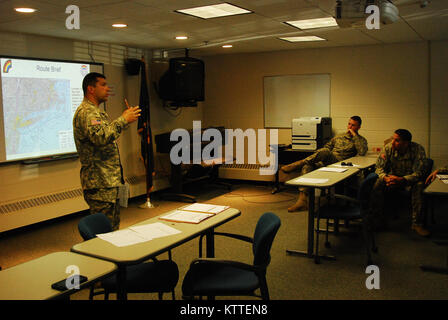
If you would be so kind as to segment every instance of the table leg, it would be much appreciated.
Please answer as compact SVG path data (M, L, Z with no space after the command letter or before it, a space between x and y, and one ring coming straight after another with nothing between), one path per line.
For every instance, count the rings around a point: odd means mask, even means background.
M125 285L126 281L126 267L124 266L118 266L117 277L117 300L127 300L127 294Z
M306 252L302 251L294 250L286 250L287 252L288 253L300 256L311 258L314 256L314 206L315 198L314 194L315 190L314 188L310 188L309 192L308 211L308 229L307 250Z
M182 193L183 191L183 184L182 169L181 164L176 165L171 163L171 175L170 180L171 188L173 192L163 193L161 195L161 199L166 200L170 200L194 203L196 202L196 198L190 195Z
M279 175L279 171L280 169L278 164L277 170L275 174L275 178L274 185L272 190L272 194L274 194L280 191Z
M434 225L435 224L436 224L435 218L434 207L434 201L435 201L434 197L430 196L429 199L429 210L430 220L430 224ZM428 219L427 220L428 222Z
M287 253L292 254L299 256L311 258L316 258L315 261L317 263L319 262L319 258L330 260L335 260L335 257L331 256L323 256L315 257L314 248L314 222L315 200L315 188L311 187L309 189L308 213L308 230L307 251L305 252L296 250L292 250L286 249Z
M208 230L205 235L206 239L206 257L209 258L213 258L215 257L214 246L214 228ZM215 300L215 296L207 296L207 300Z
M214 258L215 257L214 246L214 228L211 229L207 231L205 236L206 238L206 257L210 258Z
M314 222L315 200L315 190L314 188L310 188L309 192L308 209L308 244L307 253L310 258L314 255Z

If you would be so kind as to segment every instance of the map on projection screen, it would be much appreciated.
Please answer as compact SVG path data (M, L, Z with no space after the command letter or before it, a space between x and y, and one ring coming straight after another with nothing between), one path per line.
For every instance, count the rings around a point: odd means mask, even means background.
M77 153L73 136L72 120L76 109L83 100L82 81L85 75L91 71L102 72L103 68L102 64L39 60L22 58L0 57L1 66L0 121L0 162L14 161Z

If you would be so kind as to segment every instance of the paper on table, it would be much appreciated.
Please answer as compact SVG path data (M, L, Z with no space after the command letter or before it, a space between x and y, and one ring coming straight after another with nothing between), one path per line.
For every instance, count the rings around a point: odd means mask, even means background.
M212 213L216 214L221 212L229 208L229 206L215 205L211 204L195 203L182 208L181 209L181 210L199 212Z
M356 164L352 164L352 166L348 166L344 165L344 166L340 164L332 164L333 167L339 167L343 168L354 167L360 167L360 165Z
M175 210L175 211L167 215L160 217L160 219L171 221L180 222L194 223L198 223L205 219L206 219L214 215L215 214L205 213L195 212L189 211Z
M181 231L166 225L164 223L158 222L156 223L149 224L134 226L128 228L130 229L145 237L151 238L153 239L181 233Z
M345 168L323 167L324 168L320 168L317 170L322 171L333 172L337 172L341 173L347 171L347 169Z
M98 234L97 237L106 241L116 246L121 247L128 246L148 241L157 238L171 235L176 234L182 232L176 229L159 222L155 223L136 226L130 227L127 229L119 230L107 233L102 234Z
M328 182L329 179L325 179L311 178L302 178L302 177L294 181L297 181L295 182L307 183L311 183L316 184Z
M437 174L436 176L443 182L446 184L448 184L448 175Z
M132 245L140 243L151 240L151 239L129 229L122 229L124 230L119 230L107 233L101 234L97 234L97 237L102 239L116 246L120 247Z

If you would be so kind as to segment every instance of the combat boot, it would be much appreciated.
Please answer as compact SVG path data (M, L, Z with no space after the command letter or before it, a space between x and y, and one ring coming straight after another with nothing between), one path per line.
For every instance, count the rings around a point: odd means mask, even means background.
M288 212L291 212L304 210L308 210L308 195L306 192L300 191L298 200L297 201L294 205L289 208L288 207Z
M300 160L295 162L281 167L281 169L284 173L288 173L296 170L300 170L303 167L304 163L305 165L304 160Z
M419 235L423 237L426 237L430 235L430 232L422 226L414 223L411 228L414 231Z

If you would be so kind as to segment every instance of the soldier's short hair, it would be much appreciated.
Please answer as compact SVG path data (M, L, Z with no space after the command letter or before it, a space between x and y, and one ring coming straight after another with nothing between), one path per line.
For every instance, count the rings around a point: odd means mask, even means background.
M87 87L90 86L95 86L97 81L98 81L98 78L101 78L106 79L106 78L103 74L95 72L91 72L84 77L82 85L83 91L85 96L87 93Z
M404 141L411 142L412 138L412 135L408 130L404 129L397 129L394 133L398 135Z
M361 117L360 117L356 115L354 117L353 115L350 119L358 122L358 123L360 126L362 122Z

